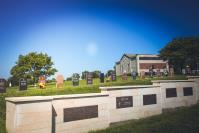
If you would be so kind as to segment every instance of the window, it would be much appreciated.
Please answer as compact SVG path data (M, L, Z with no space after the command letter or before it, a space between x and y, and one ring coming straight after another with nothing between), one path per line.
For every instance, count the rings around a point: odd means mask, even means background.
M184 94L184 96L192 96L193 94L193 88L191 87L185 87L183 88Z
M159 57L139 57L139 60L163 60Z
M177 97L177 95L176 88L167 88L166 91L166 98Z
M143 95L143 105L147 105L156 104L157 103L156 98L156 94L152 94L148 95Z

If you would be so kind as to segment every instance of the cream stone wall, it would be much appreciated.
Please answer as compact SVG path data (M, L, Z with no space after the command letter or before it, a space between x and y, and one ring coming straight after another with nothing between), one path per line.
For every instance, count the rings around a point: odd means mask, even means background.
M109 123L111 123L128 120L131 119L137 119L154 115L163 113L162 112L161 103L161 94L160 87L158 86L119 86L115 87L100 87L100 88L104 94L105 93L109 94L108 101L108 108L110 116L109 121ZM133 96L133 107L121 108L116 109L116 97L123 97L126 96ZM143 95L147 95L145 94L156 94L157 102L157 104L147 105L143 105Z
M185 106L189 106L193 104L196 104L199 98L199 77L198 79L180 80L163 80L153 81L153 85L135 86L124 86L104 87L100 87L101 93L82 94L68 95L43 96L25 97L20 97L6 98L6 127L9 133L73 133L84 133L93 130L102 129L108 127L112 123L133 119L138 119L148 117L154 115L161 114L163 109L170 108ZM96 104L98 108L98 116L93 118L83 119L64 122L64 109L79 107L91 106L95 106ZM125 97L127 96L133 96L133 106L124 108L117 108L116 103L116 97ZM148 95L151 94L156 94L156 104L147 105L143 105L143 95ZM166 98L166 88L176 88L177 92L177 97L171 98ZM193 96L184 96L183 91L183 87L193 87Z
M183 80L170 80L163 81L165 80L160 80L158 81L153 81L153 85L159 85L161 86L162 102L162 108L164 109L168 108L172 108L184 106L189 106L193 104L196 104L198 100L198 95L197 93L198 89L198 85L197 83L193 81ZM169 88L176 88L177 96L178 97L174 97L166 98L166 89ZM183 88L185 87L192 87L193 89L193 95L191 96L184 96Z

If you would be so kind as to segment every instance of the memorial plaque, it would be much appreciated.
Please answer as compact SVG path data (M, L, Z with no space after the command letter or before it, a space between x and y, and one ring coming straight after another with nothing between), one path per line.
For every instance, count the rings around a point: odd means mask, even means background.
M87 73L86 79L87 83L87 85L92 85L93 83L93 78L92 73Z
M123 97L116 97L116 108L122 108L133 107L133 97L131 96L125 96Z
M0 79L0 93L6 93L6 80L4 79Z
M104 83L104 73L100 73L100 83Z
M56 80L56 88L64 87L63 86L64 82L64 78L63 75L57 75Z
M117 73L113 72L111 74L111 79L112 81L116 81L117 79L116 78L116 74Z
M156 94L151 94L147 95L143 95L143 105L147 105L156 104L157 103L156 98Z
M191 87L185 87L183 88L184 94L184 96L192 96L193 94L193 88Z
M98 116L98 105L95 105L91 106L85 106L81 107L65 108L64 111L64 122L67 122L81 120L86 119L97 118Z
M176 88L166 88L166 98L177 97L177 95Z
M19 89L20 91L25 90L27 90L27 80L23 78L22 77L19 81Z
M72 77L72 80L73 86L78 86L79 84L79 78L80 78L79 74L75 73L74 73Z

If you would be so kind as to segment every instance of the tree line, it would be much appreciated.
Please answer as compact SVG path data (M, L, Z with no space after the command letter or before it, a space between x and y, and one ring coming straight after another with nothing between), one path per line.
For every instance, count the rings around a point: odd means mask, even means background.
M174 68L176 74L177 73L181 73L183 68L184 69L189 68L192 70L197 70L197 74L198 73L199 61L199 37L179 37L181 38L176 38L171 41L164 47L159 51L159 55L163 60L167 60L169 64L169 66ZM32 52L26 55L19 55L17 62L15 64L10 71L11 76L8 80L14 85L18 85L18 82L20 78L27 78L29 83L30 84L34 84L38 82L38 79L40 75L44 75L47 77L54 75L57 70L54 66L54 62L53 62L51 57L46 54L42 53ZM92 72L93 74L93 78L99 78L99 74L102 72L98 70ZM90 72L89 71L85 71L81 73L81 78L84 79L86 78L86 73ZM105 76L109 76L113 70L108 70ZM70 80L70 78L67 79Z

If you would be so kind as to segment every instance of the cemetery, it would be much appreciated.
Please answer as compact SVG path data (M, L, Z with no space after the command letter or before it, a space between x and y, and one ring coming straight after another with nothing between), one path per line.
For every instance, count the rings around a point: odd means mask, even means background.
M117 78L114 72L111 76L111 82L105 82L105 78L103 74L99 74L101 75L99 79L92 79L92 74L88 75L85 81L80 80L77 74L72 75L74 76L73 81L63 81L63 76L58 74L56 84L48 84L46 83L44 88L36 88L33 86L28 87L25 79L20 79L18 92L16 89L7 89L7 93L2 93L6 101L6 120L5 124L8 132L20 133L27 132L46 132L59 133L67 131L76 133L87 132L91 130L103 129L109 127L110 124L133 119L138 119L160 114L165 109L192 105L197 103L199 97L199 93L197 89L199 85L199 81L198 77L187 77L182 76L164 77L160 78L156 77L151 78L149 77L137 77L136 81L134 76L130 77L126 75ZM92 123L97 123L99 124L92 125ZM26 97L17 97L19 96L28 96ZM64 95L66 94L71 94L73 95ZM33 124L35 122L40 124ZM79 94L81 93L87 93L85 94ZM74 93L80 93L78 94L73 94Z

